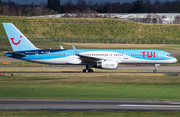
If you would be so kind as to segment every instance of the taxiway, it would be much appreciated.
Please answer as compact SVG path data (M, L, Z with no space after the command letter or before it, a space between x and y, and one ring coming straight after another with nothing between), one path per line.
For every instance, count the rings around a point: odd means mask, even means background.
M39 110L58 111L180 111L180 102L170 101L142 101L122 100L75 100L55 99L0 99L0 111L15 110Z

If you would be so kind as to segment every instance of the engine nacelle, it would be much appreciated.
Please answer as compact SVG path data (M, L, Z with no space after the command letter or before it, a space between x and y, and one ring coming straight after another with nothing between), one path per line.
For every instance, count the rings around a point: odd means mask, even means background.
M118 67L118 62L116 61L100 61L102 62L97 62L97 66L95 66L96 68L107 69L111 69L111 70L119 68Z

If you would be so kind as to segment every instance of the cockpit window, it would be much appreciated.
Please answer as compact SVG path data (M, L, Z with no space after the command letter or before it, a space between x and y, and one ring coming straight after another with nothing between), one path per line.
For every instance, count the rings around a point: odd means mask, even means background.
M172 55L168 54L167 57L172 57Z

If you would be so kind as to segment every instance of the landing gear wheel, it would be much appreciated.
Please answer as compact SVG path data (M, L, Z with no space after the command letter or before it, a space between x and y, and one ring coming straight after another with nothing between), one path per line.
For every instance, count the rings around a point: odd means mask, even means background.
M157 73L157 70L154 70L153 73Z
M91 69L89 69L88 72L93 72L93 70Z
M84 74L86 71L86 69L83 69Z

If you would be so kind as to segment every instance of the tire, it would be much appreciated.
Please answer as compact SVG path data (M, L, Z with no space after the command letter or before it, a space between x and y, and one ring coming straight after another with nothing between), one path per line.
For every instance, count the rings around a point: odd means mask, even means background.
M83 73L87 72L86 71L86 69L83 69Z
M157 73L157 70L154 70L153 73Z
M93 72L93 70L91 69L89 69L88 72Z

